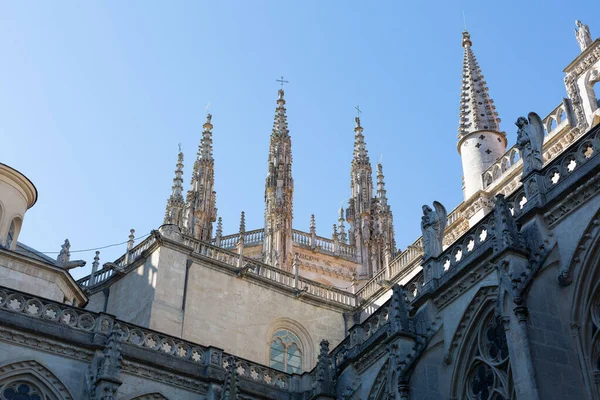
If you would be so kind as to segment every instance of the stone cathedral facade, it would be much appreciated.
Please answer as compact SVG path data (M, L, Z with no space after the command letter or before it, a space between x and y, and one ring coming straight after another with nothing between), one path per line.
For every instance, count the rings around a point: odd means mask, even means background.
M293 228L292 129L288 126L283 89L278 92L268 155L264 226L246 229L243 212L238 233L225 234L217 214L211 116L206 118L188 189L184 197L184 155L180 152L162 226L136 242L133 229L122 258L102 264L97 251L90 275L75 282L69 271L86 263L71 259L68 239L55 260L17 241L27 210L36 204L37 189L21 172L0 163L0 400L132 399L347 399L473 399L600 399L600 101L593 88L600 79L600 39L593 41L587 26L577 20L576 37L582 52L564 68L566 95L543 119L532 112L507 134L502 128L468 32L462 32L463 63L458 144L464 170L464 201L448 213L441 203L423 207L422 237L399 249L394 238L392 199L387 199L382 164L376 166L375 180L360 119L355 120L354 154L350 167L350 197L330 235L318 236L313 217L308 233ZM507 146L516 131L516 145Z

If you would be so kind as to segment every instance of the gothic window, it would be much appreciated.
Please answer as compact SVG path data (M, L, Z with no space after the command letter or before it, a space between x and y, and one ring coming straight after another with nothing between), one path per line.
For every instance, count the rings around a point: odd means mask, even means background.
M269 363L270 367L289 373L301 373L302 367L302 353L301 342L295 334L288 330L283 329L277 331L274 333L270 344Z
M478 329L471 351L473 355L470 361L463 390L464 399L475 400L507 400L516 398L513 389L506 335L503 327L492 311Z
M45 400L46 398L40 389L28 382L22 381L12 381L2 386L0 390L0 400Z
M15 231L15 222L14 218L11 222L7 236L6 243L6 247L10 249L12 245L14 239Z

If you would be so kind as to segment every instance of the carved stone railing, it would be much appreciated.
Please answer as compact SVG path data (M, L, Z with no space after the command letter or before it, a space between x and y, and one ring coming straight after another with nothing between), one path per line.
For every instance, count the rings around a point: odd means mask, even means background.
M41 319L69 327L78 330L92 332L101 327L102 321L99 319L100 315L95 313L89 312L82 309L45 299L4 287L0 287L0 308L24 315L33 318Z
M451 269L456 268L456 266L468 260L470 255L477 251L482 246L485 244L491 243L490 239L492 235L490 224L492 215L488 214L485 218L480 221L473 227L466 232L460 239L444 250L438 258L440 261L442 268L442 275Z
M141 256L143 252L152 246L156 241L156 237L154 233L152 233L136 246L132 248L128 255L127 253L115 260L114 263L119 267L124 268L128 265L126 262L130 264L134 262L137 258ZM87 288L101 284L113 276L115 273L114 269L110 268L103 268L98 270L94 276L94 281L92 285L90 285L91 279L91 274L76 281L82 287Z
M510 149L485 171L482 176L483 182L483 188L485 189L492 185L495 182L499 180L508 169L517 164L520 160L520 154L518 149L516 145L513 145Z
M257 230L247 231L244 236L244 246L250 246L258 244L263 243L264 239L264 229L255 229ZM220 242L220 247L225 249L229 249L236 248L239 238L239 233L237 234L229 235L221 237ZM213 239L211 244L215 244L215 239Z
M395 257L390 264L389 277L386 278L386 272L384 269L380 270L361 288L356 293L357 297L364 301L369 302L372 296L376 295L382 290L381 281L385 279L395 283L400 275L405 275L410 270L419 267L423 255L422 242L422 237L419 237L416 241ZM447 226L450 228L454 223L458 221L461 216L461 212L457 207L447 216ZM448 234L448 227L445 233ZM456 226L454 229L458 229Z
M315 241L314 246L322 253L335 256L340 256L350 260L354 260L356 253L356 247L343 243L336 243L332 240L319 236L315 236ZM311 249L311 234L309 233L294 229L292 232L292 239L294 244ZM264 239L264 229L259 229L246 232L244 238L245 242L245 246L250 246L263 243ZM236 248L239 238L239 234L234 234L221 237L220 242L220 247L224 249L232 249ZM216 243L214 238L212 244Z
M574 174L585 165L597 159L600 149L600 126L590 130L582 136L576 142L557 157L552 160L542 169L541 173L543 177L542 183L543 187L539 188L548 197L568 178ZM511 198L509 204L511 212L515 217L520 215L526 207L528 200L524 188L521 186Z
M337 345L335 349L331 353L332 359L336 368L343 364L349 353L354 348L375 335L389 323L390 309L391 300L388 300L363 322L355 325L351 327L345 339Z
M356 297L354 294L301 277L296 278L294 274L288 272L268 265L255 260L244 257L243 263L244 267L243 274L249 274L261 277L273 282L295 290L298 296L308 295L333 302L341 305L353 307L356 305ZM203 256L216 261L222 262L238 269L239 261L239 255L230 251L189 238L185 238L184 244L193 248L195 252Z
M0 287L0 309L20 314L26 317L37 319L62 326L68 329L73 329L85 332L107 334L114 330L120 333L120 342L130 345L155 353L204 366L209 366L226 369L230 362L234 362L238 377L260 384L286 391L290 391L290 382L292 375L257 363L228 354L219 349L204 346L116 319L106 314L91 312L81 309L3 287Z
M292 234L292 238L293 242L302 246L307 246L309 247L311 243L311 235L308 233L293 229Z
M493 164L482 174L483 188L486 189L496 182L499 182L505 174L512 166L521 164L519 150L515 144L510 149ZM545 132L545 143L556 135L564 132L572 127L569 115L570 112L567 99L563 99L563 102L553 109L542 121ZM550 158L547 154L544 159Z

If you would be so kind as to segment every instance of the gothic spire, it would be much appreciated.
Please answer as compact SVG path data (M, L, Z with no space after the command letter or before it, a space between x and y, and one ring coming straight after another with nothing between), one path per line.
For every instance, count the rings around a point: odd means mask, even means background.
M203 125L203 129L201 142L199 148L198 156L198 160L208 160L213 161L212 150L212 132L213 126L211 123L212 115L207 113L206 121Z
M291 139L289 134L283 89L279 89L278 97L270 143L268 165L268 172L265 185L265 238L263 245L264 262L273 265L278 258L282 269L291 267L292 249L292 209L293 189Z
M356 126L354 130L355 134L354 149L353 159L351 165L351 195L346 215L354 237L349 237L349 242L357 247L356 258L361 265L358 271L359 279L365 279L371 276L373 272L371 262L370 233L373 192L372 170L363 134L363 128L360 122L360 118L356 116L355 120Z
M500 119L494 105L494 101L490 98L487 85L474 53L471 48L472 44L469 33L465 30L462 34L462 44L464 51L460 108L459 135L465 135L479 130L496 131L500 131L499 123Z
M377 163L377 197L378 197L381 204L382 205L386 205L387 203L387 197L386 192L383 172L381 163Z
M359 117L355 117L355 121L356 125L355 129L354 156L352 164L370 164L368 153L365 142L363 133L363 128L361 125Z
M183 166L184 154L180 151L178 154L178 160L176 165L175 176L173 180L172 193L167 202L164 220L163 224L169 224L180 225L182 221L182 216L184 204L183 191L183 187L182 185L183 181L182 177L183 173Z
M345 221L344 214L344 210L343 206L341 206L339 211L338 222L339 231L338 235L340 243L347 243L347 235L345 231L345 227L344 222Z
M184 214L184 232L193 236L197 239L204 241L212 241L212 223L216 221L216 192L213 190L214 186L214 159L212 155L212 130L213 126L211 122L212 116L207 114L206 121L203 125L202 137L199 145L197 158L194 164L190 187L187 193Z

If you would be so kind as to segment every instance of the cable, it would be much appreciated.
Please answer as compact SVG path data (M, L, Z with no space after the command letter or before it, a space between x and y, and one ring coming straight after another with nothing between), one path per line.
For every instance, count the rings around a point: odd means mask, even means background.
M104 249L121 245L125 244L130 240L127 240L122 242L94 248L77 250L69 250L70 253L86 252ZM17 250L17 249L13 252L20 253L25 253L23 254L31 253L35 254L35 252L46 254L60 254L60 251L42 251L34 250L36 251L24 250ZM150 235L152 232L148 233L134 239L134 242L142 239Z

